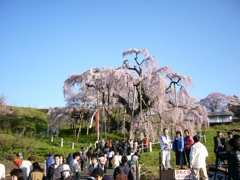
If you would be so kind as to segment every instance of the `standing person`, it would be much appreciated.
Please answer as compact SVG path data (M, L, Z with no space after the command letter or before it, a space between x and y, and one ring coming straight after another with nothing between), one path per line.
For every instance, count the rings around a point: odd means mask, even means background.
M0 179L3 179L1 178L5 179L6 175L5 169L5 165L0 163Z
M81 170L85 169L85 158L81 150L80 154L80 158Z
M189 132L186 128L184 131L185 136L184 139L184 149L188 164L189 168L190 166L190 158L189 158L191 147L194 142L194 141L192 137L193 136L190 136Z
M24 179L27 180L30 172L31 170L32 172L33 168L32 164L34 163L35 159L33 156L31 156L27 159L29 160L23 160L22 164L18 167L23 170L24 174Z
M133 174L130 168L129 167L128 163L127 165L128 159L126 155L125 154L122 158L122 164L114 169L114 171L113 176L115 180L118 172L118 169L121 169L122 171L121 173L125 174L128 178L128 180L133 180Z
M81 168L84 168L81 170L86 169L87 155L87 149L84 147L82 147L82 156L83 162L81 162L81 166L82 164Z
M75 152L74 154L73 152L73 161L70 167L71 169L71 175L74 180L78 180L80 179L80 175L81 169L78 161L80 160L80 154L79 152Z
M231 150L230 146L228 142L229 142L229 140L233 138L233 136L232 132L229 131L227 134L228 134L228 136L225 141L226 142L225 146L226 144L226 152L230 151Z
M20 164L21 165L23 161L23 153L21 152L19 152L15 155L17 156L13 159L13 163L19 168Z
M103 178L103 174L104 174L102 169L100 168L96 168L91 172L90 176L87 177L87 180L102 180Z
M43 172L43 170L40 166L38 162L35 162L31 165L33 166L33 170L31 171L29 175L28 180L42 180L44 175Z
M185 169L184 165L186 165L186 161L184 151L184 140L180 131L177 131L176 133L176 137L174 138L173 147L174 148L172 148L175 153L176 159L176 165L180 165L180 169Z
M91 146L88 150L86 156L87 154L88 167L91 163L91 157L93 153L92 148Z
M54 157L54 164L50 165L47 172L47 176L48 180L53 180L60 179L61 177L61 173L62 165L60 163L60 156L59 154L55 154Z
M24 174L22 170L23 169L14 169L10 172L11 178L13 180L24 180Z
M208 180L208 177L206 167L206 157L208 156L208 152L206 148L200 141L200 136L198 135L196 135L193 137L194 143L191 147L190 156L190 167L192 172L193 178L193 180L197 180L200 179L204 180Z
M167 164L169 171L172 167L171 166L170 159L171 161L171 155L170 157L171 153L172 145L172 141L169 135L168 134L168 130L169 129L165 128L163 130L163 134L164 135L160 136L160 144L162 152L162 165L163 169L167 170L166 169L165 162L167 158Z
M66 159L68 165L70 166L72 164L73 160L73 154L71 153L69 153L68 157Z
M104 172L105 174L106 172L106 167L105 166L107 158L105 157L104 153L100 153L98 158L99 162L97 163L101 163L102 168Z
M49 156L47 160L46 161L46 172L48 172L48 169L50 165L54 164L55 160L54 161L53 153L49 153Z
M63 164L64 164L64 157L61 153L60 156L60 162L58 163Z
M114 180L129 180L127 175L125 173L124 175L123 169L119 168L121 167L116 167L115 171L116 175L116 176Z
M64 164L62 165L61 174L61 178L57 180L73 180L73 179L70 175L70 168L68 164Z
M138 150L138 141L136 140L134 140L133 144L133 148L134 152L137 152Z
M111 147L108 153L108 164L109 168L113 168L112 167L111 161L114 156L115 155L113 149L112 151Z
M222 143L222 132L218 131L217 134L218 135L214 137L214 152L216 156L216 160L215 163L216 169L218 168L222 168L222 164L221 160L217 157L217 153L218 154L223 152L224 145Z
M232 138L228 141L231 150L225 153L221 153L220 151L217 155L218 157L219 158L223 160L227 159L228 161L228 169L229 175L231 180L239 180L240 178L240 137L239 135Z
M90 175L93 171L94 169L99 168L103 170L104 170L100 163L98 161L97 156L92 155L94 156L91 157L91 161L92 161L88 168L88 170L87 174L89 174Z
M119 159L119 152L116 152L116 155L112 158L111 163L114 170L117 166L121 165L120 164Z
M149 144L149 141L146 136L145 138L144 136L143 140L144 148L144 152L147 152Z

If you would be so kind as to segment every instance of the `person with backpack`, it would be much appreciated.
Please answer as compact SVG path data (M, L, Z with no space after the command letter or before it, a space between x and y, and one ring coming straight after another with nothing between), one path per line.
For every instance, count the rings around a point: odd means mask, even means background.
M87 154L87 157L88 167L91 163L91 157L93 153L92 148L91 146L88 150L86 156Z
M104 170L102 166L101 167L101 163L99 163L97 156L94 156L94 154L91 158L91 163L88 168L87 174L90 175L93 171L94 169L99 168L103 170Z
M116 180L117 175L120 178L124 176L123 174L125 174L127 176L128 180L133 180L134 178L133 179L133 174L128 164L127 165L128 160L127 156L124 155L122 158L122 164L114 169L114 173L113 174L114 180ZM118 174L122 174L122 176L120 175ZM121 180L123 179L118 179Z

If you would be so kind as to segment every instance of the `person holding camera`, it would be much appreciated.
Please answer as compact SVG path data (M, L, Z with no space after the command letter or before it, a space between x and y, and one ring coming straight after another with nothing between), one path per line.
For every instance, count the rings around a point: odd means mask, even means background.
M171 159L172 142L172 141L169 135L168 134L168 130L169 129L165 128L163 130L163 134L164 135L160 136L160 144L162 152L162 166L165 171L166 169L165 162L167 158L167 162L168 170L171 170L172 169L170 161Z

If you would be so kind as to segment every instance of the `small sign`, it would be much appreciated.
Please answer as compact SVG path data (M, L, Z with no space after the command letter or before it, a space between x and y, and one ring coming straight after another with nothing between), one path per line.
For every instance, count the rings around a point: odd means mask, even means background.
M190 169L188 170L175 170L174 173L175 180L191 180L192 178L191 170Z

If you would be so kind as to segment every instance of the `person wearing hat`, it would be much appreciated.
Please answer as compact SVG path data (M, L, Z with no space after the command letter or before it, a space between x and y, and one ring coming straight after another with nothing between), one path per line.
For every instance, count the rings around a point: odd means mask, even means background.
M64 164L62 165L61 174L61 178L57 180L73 180L73 179L70 175L71 170L70 169L69 165L68 164Z
M73 152L73 161L70 167L71 169L71 175L74 180L79 180L80 176L81 169L78 161L80 160L80 154L79 152L75 152L74 154Z
M95 168L87 179L88 180L102 180L103 178L103 170L100 168Z
M23 161L23 153L22 152L18 152L16 155L17 157L13 159L13 163L19 168L20 164L21 165Z

